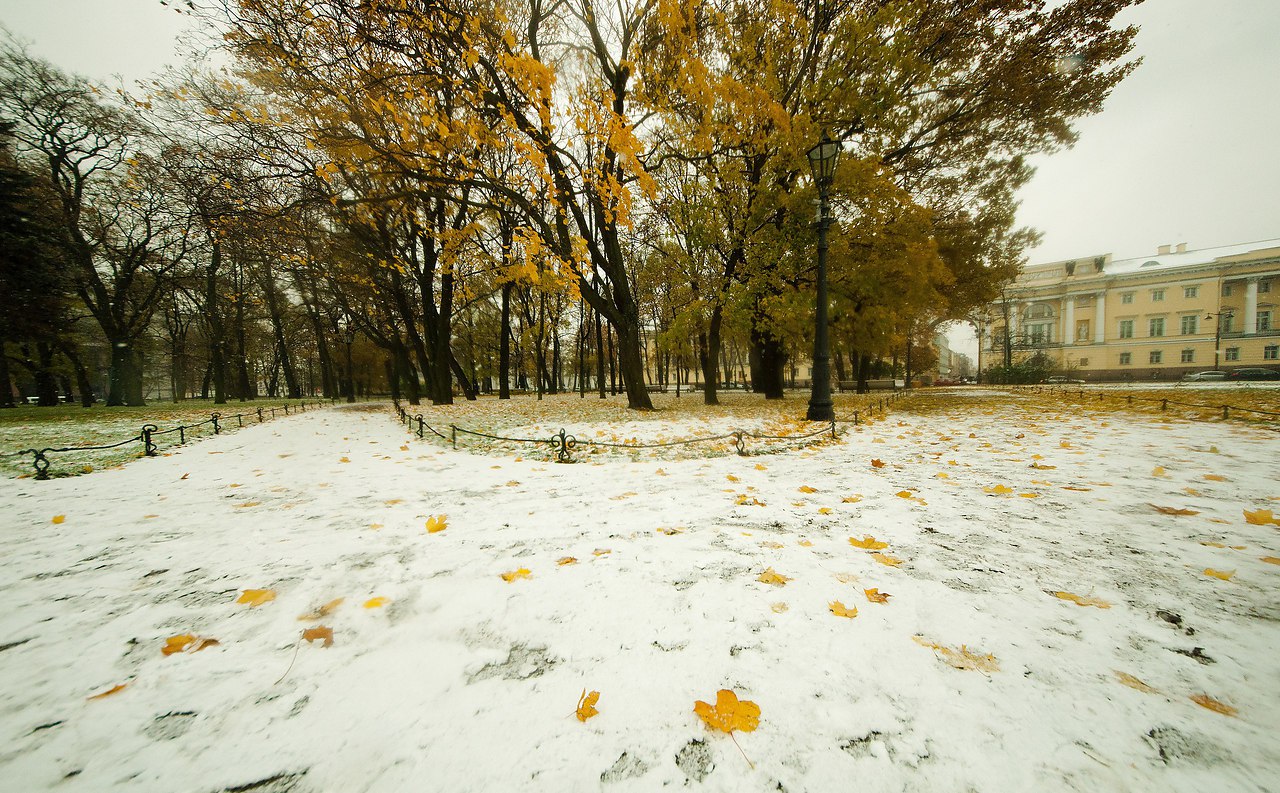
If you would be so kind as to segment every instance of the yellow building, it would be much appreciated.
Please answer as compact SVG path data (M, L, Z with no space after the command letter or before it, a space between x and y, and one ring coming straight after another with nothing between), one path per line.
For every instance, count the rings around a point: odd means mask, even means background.
M1061 372L1083 380L1175 379L1188 372L1263 366L1280 370L1280 319L1275 302L1280 291L1280 238L1258 242L1190 251L1185 244L1160 246L1155 256L1115 260L1108 254L1027 266L978 324L981 369L1043 351L1056 361Z

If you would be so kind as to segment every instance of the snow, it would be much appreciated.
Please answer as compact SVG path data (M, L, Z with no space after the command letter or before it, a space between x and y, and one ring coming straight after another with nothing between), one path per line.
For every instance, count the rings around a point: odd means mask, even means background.
M385 406L351 406L291 416L92 475L51 481L0 480L6 553L0 563L0 776L11 791L160 791L645 790L689 784L713 791L1271 790L1280 776L1280 574L1278 526L1246 524L1242 510L1280 509L1280 435L1270 428L1230 422L1190 421L1052 402L1052 396L974 391L902 401L884 421L850 430L839 443L775 454L674 459L636 451L553 465L544 449L453 449L412 435ZM722 687L761 706L759 729L734 735L753 768L725 734L709 732L693 713L694 700L713 701ZM996 658L998 672L956 668L926 643ZM215 647L164 657L164 639L181 633L216 638ZM847 540L871 534L903 565L882 566ZM599 690L599 715L582 724L573 713L582 690ZM278 598L256 608L234 602L246 588L274 588ZM300 641L301 630L320 624L333 628L333 647ZM1103 599L1111 608L1083 607L1052 595L1059 591ZM1192 702L1201 693L1239 710L1229 717ZM339 597L346 600L318 623L297 618ZM756 581L768 567L791 579L782 587ZM835 599L859 610L852 620L829 613ZM448 528L429 535L424 521L444 513ZM1117 672L1135 676L1155 692L1123 686ZM891 593L887 604L868 603L863 588ZM1165 516L1151 505L1197 510L1198 515ZM651 435L695 429L647 422ZM1236 572L1228 582L1204 575L1205 568ZM522 567L532 574L508 583L500 575Z

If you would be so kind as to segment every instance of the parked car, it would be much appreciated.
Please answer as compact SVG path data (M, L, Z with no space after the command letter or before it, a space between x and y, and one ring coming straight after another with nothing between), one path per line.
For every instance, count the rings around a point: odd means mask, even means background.
M1280 371L1258 367L1251 368L1242 368L1233 370L1226 375L1226 379L1235 381L1246 380L1280 380Z
M1227 375L1226 371L1216 370L1206 371L1185 374L1182 378L1183 381L1193 382L1212 381L1220 381L1225 379Z
M1085 382L1084 380L1071 378L1064 376L1051 376L1046 378L1041 382L1044 384L1081 384Z

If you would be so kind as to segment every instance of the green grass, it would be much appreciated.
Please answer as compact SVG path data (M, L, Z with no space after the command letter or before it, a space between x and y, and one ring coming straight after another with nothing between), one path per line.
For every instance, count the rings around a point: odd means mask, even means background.
M184 425L193 425L208 421L215 412L220 413L220 425L225 432L258 423L258 408L262 409L264 419L270 420L272 407L281 415L283 406L289 404L291 414L298 404L298 400L264 399L215 405L212 400L195 399L176 403L159 403L134 407L108 407L101 405L85 408L72 404L44 408L26 405L0 411L0 476L14 477L34 475L33 455L18 453L25 449L70 448L110 445L140 436L142 425L153 424L161 431ZM68 476L119 465L143 455L142 441L134 441L112 449L49 453L49 476ZM153 440L161 453L184 441L188 443L213 434L211 423L185 430L153 435Z

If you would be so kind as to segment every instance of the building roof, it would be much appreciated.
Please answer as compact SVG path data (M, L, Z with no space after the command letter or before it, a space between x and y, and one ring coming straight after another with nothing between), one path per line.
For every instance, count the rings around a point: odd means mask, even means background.
M1125 275L1154 273L1239 259L1280 258L1280 238L1201 249L1169 252L1123 259L1113 259L1111 254L1096 254L1075 258L1027 265L1017 279L1017 286L1034 287L1049 281L1055 281L1067 278L1067 265L1075 264L1075 279L1086 279L1092 276L1104 278ZM1104 263L1101 270L1095 264L1099 259Z

